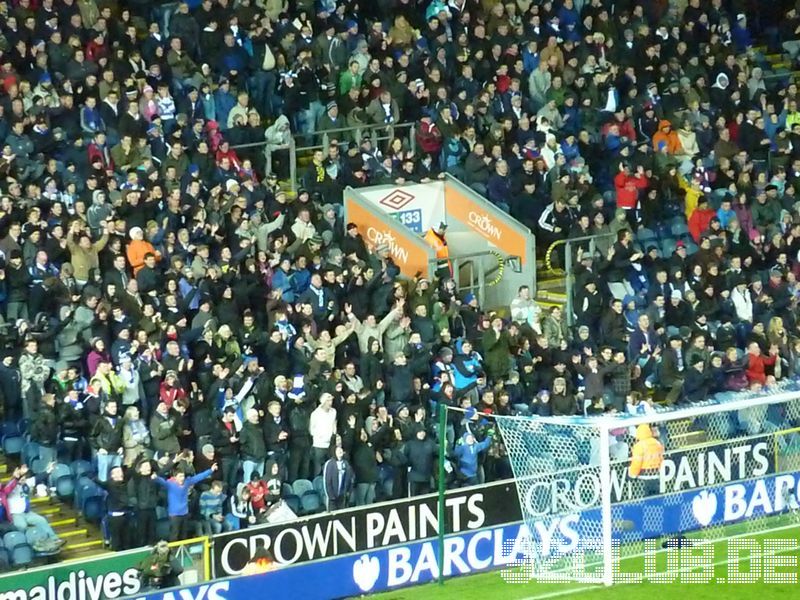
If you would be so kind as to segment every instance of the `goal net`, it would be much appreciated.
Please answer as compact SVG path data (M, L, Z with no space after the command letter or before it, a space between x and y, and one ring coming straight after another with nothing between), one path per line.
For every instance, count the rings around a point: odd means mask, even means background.
M510 460L529 540L524 564L519 563L518 580L571 581L612 584L621 563L674 544L693 544L778 530L796 525L800 484L800 386L791 382L767 396L735 392L689 408L659 409L644 415L557 418L523 417L495 417ZM657 468L652 468L652 456L632 461L635 445L650 435L663 445L663 458ZM653 448L652 442L644 442L640 448Z

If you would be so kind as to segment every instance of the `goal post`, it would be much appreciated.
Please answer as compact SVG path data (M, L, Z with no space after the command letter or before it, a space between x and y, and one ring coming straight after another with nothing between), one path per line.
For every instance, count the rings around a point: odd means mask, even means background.
M797 512L800 505L800 386L789 382L771 394L737 393L686 408L650 410L649 414L588 417L550 417L494 416L511 463L522 513L530 539L528 574L537 580L570 581L611 585L617 578L621 561L630 560L679 540L695 543L786 529L786 514ZM634 476L630 467L637 431L649 430L663 445L663 460L658 468Z

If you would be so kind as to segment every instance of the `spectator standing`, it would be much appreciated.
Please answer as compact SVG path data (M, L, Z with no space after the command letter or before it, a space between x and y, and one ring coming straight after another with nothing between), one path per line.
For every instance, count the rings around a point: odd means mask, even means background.
M330 455L331 446L336 430L336 417L337 411L333 407L333 395L327 392L323 392L320 397L318 407L311 413L309 421L309 433L312 439L312 475L316 476L322 473L323 465Z
M342 509L348 506L349 499L355 480L353 469L345 457L344 449L340 446L336 446L333 457L328 460L324 465L323 470L323 476L325 489L327 510L332 511Z
M115 400L109 399L105 404L102 414L95 422L90 435L92 450L97 462L98 481L103 482L107 481L110 470L121 464L123 448L123 422L117 413L118 406Z
M167 511L170 522L170 541L176 541L188 538L189 506L189 492L194 485L208 479L217 468L215 463L211 469L190 477L186 476L182 470L176 469L171 479L164 479L155 474L151 475L155 481L167 491Z

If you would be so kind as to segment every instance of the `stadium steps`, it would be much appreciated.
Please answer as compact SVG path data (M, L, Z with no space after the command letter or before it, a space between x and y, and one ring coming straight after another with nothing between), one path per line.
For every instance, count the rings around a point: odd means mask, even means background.
M708 438L707 434L704 430L694 429L692 419L685 419L683 420L669 421L665 423L666 428L671 444L675 447L686 447L704 443Z
M60 555L60 560L68 560L85 559L95 555L107 552L100 528L96 525L85 521L78 511L68 504L54 497L46 496L41 497L35 496L30 499L33 510L46 518L58 536L67 540L67 544L63 548ZM10 474L11 469L4 454L0 453L0 481L4 482Z

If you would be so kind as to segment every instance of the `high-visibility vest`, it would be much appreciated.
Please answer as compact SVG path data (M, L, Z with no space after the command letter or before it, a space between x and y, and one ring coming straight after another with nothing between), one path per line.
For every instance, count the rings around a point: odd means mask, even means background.
M660 468L663 462L663 458L664 448L660 441L651 437L649 438L641 439L635 443L632 449L632 458L629 472L632 477L638 477L642 475L654 475Z
M434 249L437 258L446 261L449 259L449 250L447 245L443 238L439 236L433 228L430 228L424 237L425 241Z

